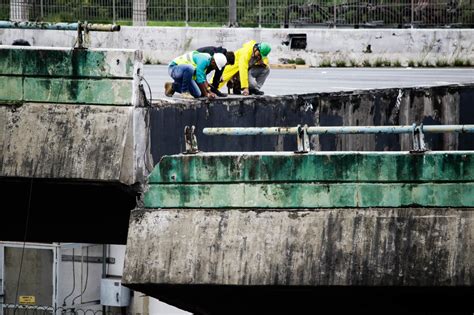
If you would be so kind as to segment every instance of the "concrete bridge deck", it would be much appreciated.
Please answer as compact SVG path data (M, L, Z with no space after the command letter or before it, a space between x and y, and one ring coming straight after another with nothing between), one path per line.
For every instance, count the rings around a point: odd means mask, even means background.
M263 89L267 95L279 96L297 94L323 93L347 91L401 88L430 87L457 84L467 84L474 83L474 69L470 68L353 68L321 68L277 69L272 69ZM170 80L166 65L144 65L145 76L150 85L154 99L162 99L173 101L180 97L167 98L164 94L164 83ZM227 88L223 88L222 92L227 92Z

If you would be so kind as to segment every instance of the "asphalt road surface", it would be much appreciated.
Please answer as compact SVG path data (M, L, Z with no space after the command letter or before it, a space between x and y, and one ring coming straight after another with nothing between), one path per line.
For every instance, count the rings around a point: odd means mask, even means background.
M272 69L262 89L266 95L280 95L343 91L367 89L430 86L464 83L474 83L474 68L400 68L392 68L388 69L380 68L300 68L298 69ZM168 99L164 94L164 82L172 81L167 72L167 65L145 65L144 75L151 88L153 99L163 98ZM227 92L227 88L223 87L220 91ZM145 87L147 94L149 90Z

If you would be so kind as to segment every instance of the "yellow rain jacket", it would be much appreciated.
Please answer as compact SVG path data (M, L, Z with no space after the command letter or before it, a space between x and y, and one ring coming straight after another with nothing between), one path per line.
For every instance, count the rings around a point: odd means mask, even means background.
M238 72L240 77L241 88L244 89L249 87L248 76L248 72L249 62L251 58L253 50L254 45L256 44L256 40L251 40L243 45L242 47L234 52L235 56L235 63L232 65L226 65L223 72L222 79L224 81L219 84L219 89L226 85L229 80ZM269 62L267 57L263 57L263 62L268 66Z

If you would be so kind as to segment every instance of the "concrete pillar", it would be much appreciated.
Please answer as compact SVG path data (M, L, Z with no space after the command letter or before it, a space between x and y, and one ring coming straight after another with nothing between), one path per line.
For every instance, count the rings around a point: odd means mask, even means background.
M237 0L229 0L229 27L234 27L238 26L237 19L237 6L236 4Z
M10 20L13 21L28 21L29 17L29 13L28 11L29 7L28 0L11 0L10 3Z
M146 26L147 18L147 9L146 0L133 0L133 26Z

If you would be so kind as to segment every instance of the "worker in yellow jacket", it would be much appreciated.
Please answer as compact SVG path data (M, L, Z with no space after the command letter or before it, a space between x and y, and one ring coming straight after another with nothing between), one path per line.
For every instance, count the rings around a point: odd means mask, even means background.
M254 40L251 40L243 45L242 47L234 52L235 56L235 63L232 65L227 65L224 69L222 77L222 81L219 85L220 89L229 82L228 86L233 88L233 94L242 94L246 96L251 94L258 95L262 95L265 93L260 90L269 74L270 71L268 57L267 57L271 50L270 44L265 42L258 43Z

